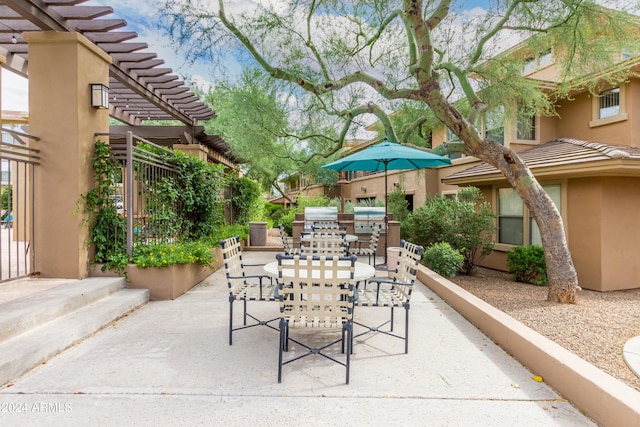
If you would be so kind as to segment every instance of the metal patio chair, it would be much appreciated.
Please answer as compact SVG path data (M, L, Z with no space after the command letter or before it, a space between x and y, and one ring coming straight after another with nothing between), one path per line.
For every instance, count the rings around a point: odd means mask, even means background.
M346 367L346 384L349 383L351 348L352 344L354 296L355 282L354 276L356 256L346 257L319 257L289 256L278 254L278 278L280 309L281 314L279 326L280 334L278 366L278 382L282 382L282 370L283 366L310 355L319 355ZM341 338L317 348L290 336L291 328L321 330L332 329L341 330ZM306 353L284 361L284 352L288 352L290 341L306 349ZM341 350L344 355L344 360L340 360L324 352L324 350L341 341Z
M347 256L349 247L346 239L346 234L341 232L340 233L324 232L312 232L305 235L300 253L307 256Z
M329 222L315 221L311 227L311 231L324 233L328 232L337 233L346 233L347 227L346 225L341 225L337 222Z
M358 322L353 323L368 329L354 336L355 338L371 332L378 332L405 340L405 353L408 353L409 319L410 300L417 273L417 269L421 259L424 247L402 240L398 259L393 278L375 277L368 280L368 284L375 285L358 291L358 298L355 305L359 307L388 307L391 311L389 319L377 326L368 326ZM405 311L405 321L404 336L394 333L394 311L395 307L403 307ZM390 323L390 327L388 331L380 328Z
M279 228L284 250L285 255L295 255L300 254L300 247L301 245L299 240L297 241L293 237L289 236L284 228L283 224L279 224Z
M254 264L244 264L242 258L242 252L239 235L220 241L222 251L225 271L229 289L229 301L230 305L229 324L229 345L232 345L232 332L256 326L265 326L278 331L276 327L269 324L269 323L279 319L277 317L271 320L263 321L259 319L247 312L247 301L276 301L276 297L274 294L277 288L271 277L265 274L246 274L246 267L257 266ZM243 301L243 325L234 328L233 321L233 305L235 301ZM247 318L253 319L255 323L247 324Z
M380 235L381 229L381 225L376 225L372 228L372 232L369 238L361 241L359 240L357 245L351 252L352 254L364 256L364 255L368 256L368 260L370 265L375 265L376 256ZM361 245L366 244L366 247Z

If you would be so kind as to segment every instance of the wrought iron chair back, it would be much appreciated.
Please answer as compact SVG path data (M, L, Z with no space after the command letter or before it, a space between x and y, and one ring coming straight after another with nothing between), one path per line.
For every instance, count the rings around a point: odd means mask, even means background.
M229 345L232 345L233 332L237 330L263 325L274 329L278 329L268 323L279 319L275 318L267 321L261 321L254 316L247 312L247 301L276 301L275 292L277 287L269 276L265 274L247 274L246 267L256 266L243 263L241 245L239 236L236 236L220 241L222 252L225 272L229 290L230 315L229 318ZM233 320L233 305L235 300L239 300L243 302L243 325L238 327L234 327ZM247 318L253 319L255 323L247 324Z
M286 255L293 255L300 254L300 245L299 241L296 245L294 238L289 236L284 228L283 224L280 224L279 227L281 237L283 244L284 251Z
M368 257L369 264L372 264L372 259L375 266L375 260L379 242L381 230L381 225L376 225L372 228L372 232L367 242L366 240L358 242L359 246L356 248L354 253L358 255L367 255ZM365 246L360 246L364 243L369 243Z

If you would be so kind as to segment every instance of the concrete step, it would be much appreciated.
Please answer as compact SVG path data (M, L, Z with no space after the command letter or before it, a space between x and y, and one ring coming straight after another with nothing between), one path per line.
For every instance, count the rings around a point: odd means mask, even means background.
M44 323L65 315L79 308L110 295L126 286L126 280L120 276L111 278L89 278L81 280L76 280L49 290L37 293L30 296L6 302L0 306L0 342L20 334Z
M149 291L145 289L123 289L120 283L114 291L98 298L95 293L98 286L104 292L112 287L112 283L94 283L95 279L86 279L90 284L83 284L84 280L73 283L74 286L62 285L64 292L56 292L55 298L48 299L43 295L58 289L40 292L37 296L23 298L23 303L30 299L33 304L24 304L24 314L29 320L21 320L20 311L13 306L11 321L6 324L22 324L22 332L0 342L0 386L4 385L77 343L89 337L97 331L149 301ZM34 313L39 305L46 311L53 312L52 301L65 308L59 308L60 315L34 325ZM78 305L78 295L85 296L83 305ZM113 282L100 277L99 282ZM2 304L2 312L6 309L7 304ZM67 306L76 306L72 310ZM28 329L25 325L31 325Z

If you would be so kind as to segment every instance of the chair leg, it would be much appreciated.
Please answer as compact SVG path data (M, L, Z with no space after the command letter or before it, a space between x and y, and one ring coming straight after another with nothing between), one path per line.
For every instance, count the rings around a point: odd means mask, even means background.
M408 347L409 327L409 307L410 309L409 303L405 304L405 354L409 353L408 352Z
M229 345L232 345L233 322L233 299L230 298L230 307L229 326Z
M247 300L245 299L243 300L244 312L243 319L244 325L247 325Z
M390 326L390 331L393 331L394 329L394 308L392 305L391 309Z
M353 327L352 323L350 322L346 324L346 331L347 335L346 340L347 349L346 354L346 384L349 385L350 371L350 356L352 352ZM343 340L343 347L344 345L344 338Z
M285 335L286 321L281 318L279 326L280 335L279 344L279 354L278 377L278 383L281 383L282 377L283 356L283 352L285 345Z

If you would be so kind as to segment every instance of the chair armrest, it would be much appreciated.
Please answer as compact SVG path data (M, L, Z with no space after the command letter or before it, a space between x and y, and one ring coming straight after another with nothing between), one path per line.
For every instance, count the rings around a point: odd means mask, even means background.
M243 267L256 267L263 266L267 263L250 264L246 264L242 263Z
M380 278L374 278L376 277L368 279L368 282L377 282L378 286L383 283L392 285L397 286L411 286L412 284L413 283L399 282L392 279Z
M412 283L400 282L396 281L392 279L376 278L372 278L368 280L369 283L373 283L371 282L377 283L376 292L376 304L378 304L379 299L379 295L381 284L386 284L394 286L410 286L414 285Z
M255 274L257 275L252 275L232 276L227 276L228 279L259 279L260 285L262 285L262 280L265 278L269 278L272 284L273 282L273 277L267 274Z

